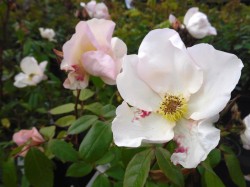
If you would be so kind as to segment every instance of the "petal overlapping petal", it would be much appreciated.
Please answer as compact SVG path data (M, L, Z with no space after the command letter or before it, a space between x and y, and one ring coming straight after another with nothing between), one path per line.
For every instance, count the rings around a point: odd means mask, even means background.
M42 73L37 61L36 60L34 57L27 57L23 58L20 64L21 69L24 73L28 75L33 74L40 74Z
M156 111L160 105L162 98L155 92L143 81L139 78L137 72L138 60L138 56L136 55L129 55L124 57L124 59L122 67L122 71L117 77L117 85L119 92L124 100L131 105L137 108L148 111Z
M213 118L200 121L182 120L178 122L174 129L174 138L178 145L178 147L171 157L171 161L175 164L180 164L186 168L195 168L200 162L205 160L210 151L217 146L220 139L220 130L213 126L213 122L219 118L217 116Z
M139 56L138 72L139 76L156 92L162 94L168 93L175 94L179 94L181 93L186 96L196 92L200 87L202 83L202 73L198 67L194 64L192 60L188 54L186 49L179 35L176 31L169 29L158 29L150 32L148 34L144 39L139 49L138 58Z
M149 142L158 143L163 143L168 141L172 139L174 135L173 132L173 128L175 124L168 122L161 116L155 113L149 113L144 111L144 113L138 109L129 107L125 101L116 109L116 117L112 123L112 130L115 144L119 146L134 147L139 147L143 143L151 143Z
M194 120L198 120L208 118L217 114L225 107L231 96L231 92L235 87L239 79L241 74L241 70L243 66L241 60L234 55L214 49L211 45L205 44L199 44L192 47L188 48L188 51L196 63L200 66L203 71L204 75L204 81L200 90L196 93L191 96L188 105L188 114L190 118Z

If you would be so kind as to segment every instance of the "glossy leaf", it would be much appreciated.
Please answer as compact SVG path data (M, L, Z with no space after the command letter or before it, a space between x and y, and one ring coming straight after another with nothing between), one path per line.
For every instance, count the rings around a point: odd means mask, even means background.
M97 121L98 117L94 115L87 115L83 116L79 118L75 121L72 124L68 130L68 134L78 134L86 130Z
M153 150L149 149L138 153L135 155L129 163L126 169L124 178L124 182L123 186L126 187L143 187L146 181L150 169L150 165L153 155Z
M159 146L156 150L156 156L157 162L160 168L168 179L174 183L175 185L180 186L184 186L184 178L182 174L180 169L173 165L173 164L170 160L170 153L166 150L160 147Z
M109 180L105 175L101 174L100 176L99 174L92 185L92 187L111 187L112 186Z
M105 154L109 147L112 141L112 134L110 125L108 125L102 122L98 122L91 128L81 143L80 146L79 152L82 158L83 158L87 161L93 162L99 159Z
M75 110L75 104L73 103L67 103L69 104L64 104L56 107L50 110L49 112L54 115L62 114L71 112ZM80 105L78 105L78 108L80 108Z
M84 176L88 174L92 171L93 167L89 164L82 162L75 162L77 163L73 163L72 166L71 164L67 171L66 176L73 177L80 177Z
M64 141L58 140L53 140L49 142L49 149L51 152L53 154L59 159L64 162L69 161L74 162L78 160L78 155L77 151L73 148L71 144Z
M80 101L82 101L86 100L94 95L94 91L93 93L90 89L85 89L81 90L79 98ZM74 96L77 96L77 91L75 91L77 90L73 91Z
M56 120L55 124L60 127L65 127L69 126L75 121L76 117L73 115L67 115L69 116L65 116L60 118Z
M30 184L36 187L52 187L53 185L53 181L54 177L53 170L53 165L51 161L39 150L35 148L31 148L28 152L25 158L25 162L24 166L25 170L25 174Z
M102 113L102 107L103 107L101 103L96 102L88 105L85 105L84 108L85 109L94 113L94 114L101 115Z
M52 139L54 137L55 133L55 126L51 126L47 127L44 127L40 129L40 133L45 137L48 139Z

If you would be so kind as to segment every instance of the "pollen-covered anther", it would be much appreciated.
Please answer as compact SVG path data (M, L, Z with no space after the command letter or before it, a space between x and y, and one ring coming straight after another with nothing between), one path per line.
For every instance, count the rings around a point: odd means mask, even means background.
M164 118L165 118L170 121L176 121L183 117L187 111L187 105L186 101L184 97L180 95L176 95L166 94L164 97L164 99L159 108L160 109L156 112L164 116Z

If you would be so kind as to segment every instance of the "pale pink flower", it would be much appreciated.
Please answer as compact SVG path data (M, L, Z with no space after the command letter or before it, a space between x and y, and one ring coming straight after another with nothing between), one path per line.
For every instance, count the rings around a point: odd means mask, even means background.
M114 32L115 23L109 20L101 19L97 19L93 19L79 22L76 27L76 31L72 38L63 45L63 54L64 58L61 64L61 69L69 72L68 77L64 83L64 87L70 89L83 89L88 86L89 75L97 76L101 78L104 82L110 85L116 84L116 75L120 72L121 68L121 63L122 59L127 52L127 48L125 43L117 37L112 38L113 30Z
M44 73L46 66L48 62L46 61L44 61L39 64L38 63L34 57L26 57L24 58L23 58L20 64L21 70L24 71L20 73L15 76L15 79L14 86L21 88L28 86L34 86L41 82L42 80L46 80L47 78L47 77Z
M245 117L243 121L246 129L244 131L240 136L241 138L241 140L243 144L243 148L248 149L246 150L250 150L250 113L249 115Z
M80 3L81 6L85 8L90 18L106 19L110 19L110 17L107 6L103 3L98 3L94 0L91 1L86 4L84 3Z
M217 146L220 138L220 130L214 127L213 123L217 121L219 112L225 107L230 98L231 91L234 89L240 77L243 64L235 55L214 49L211 45L205 44L199 44L192 47L186 48L179 35L175 30L169 29L157 29L148 33L142 42L137 55L129 55L125 57L122 66L122 71L117 77L117 87L124 101L116 110L116 117L112 123L112 128L115 144L119 146L134 147L140 146L144 143L164 143L174 139L177 143L178 147L171 157L173 164L180 164L186 168L195 168L201 161L205 160L209 152Z
M30 147L34 146L38 146L39 145L45 141L43 137L41 135L34 126L31 130L21 130L17 132L13 135L13 141L19 146L25 145L22 150L20 154L18 155L22 156L25 156Z
M200 39L206 37L204 36L213 35L217 35L217 32L215 28L211 26L210 22L208 20L207 15L201 12L198 11L200 10L196 7L192 8L190 8L187 12L184 17L184 23L189 33L195 38Z

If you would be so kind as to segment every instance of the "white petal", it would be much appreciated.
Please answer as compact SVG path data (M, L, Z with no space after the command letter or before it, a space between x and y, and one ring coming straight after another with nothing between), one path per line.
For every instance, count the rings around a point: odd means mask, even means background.
M23 73L20 73L16 75L14 79L15 79L14 86L19 87L17 88L22 88L27 86L27 84L23 81L28 78L28 75L27 75Z
M40 68L38 64L38 63L34 57L26 57L24 58L23 58L20 65L22 70L24 73L29 75L32 74L40 74L41 72Z
M246 128L244 132L240 135L241 140L243 144L243 148L248 149L246 150L250 150L250 115L249 115L245 117L243 121L245 125L245 129Z
M48 63L47 61L44 61L40 63L39 66L41 71L44 72L46 67Z
M194 8L190 8L186 13L184 17L184 24L187 25L188 25L188 23L190 19L193 15L199 11L200 10L196 7L192 7Z
M123 56L127 54L127 47L125 43L120 39L116 37L113 37L111 40L111 46L114 56L119 59L120 58L124 57Z
M170 14L169 16L169 20L170 24L171 24L175 23L177 19L176 18L174 15Z
M137 73L138 57L135 55L124 56L124 61L122 67L123 68L121 73L117 75L117 81L116 79L118 89L122 97L126 102L135 107L143 110L150 111L156 111L160 105L160 104L162 100L159 95L152 90L148 85L139 78Z
M232 54L216 50L211 45L205 44L199 44L192 47L188 48L189 53L195 61L201 68L204 74L204 82L200 90L196 93L191 96L188 105L189 115L191 119L198 120L206 118L213 116L217 114L225 107L231 96L231 92L235 87L240 77L243 65L240 59L236 56Z
M186 168L195 168L200 162L205 160L210 151L217 146L220 139L220 130L215 128L212 123L213 123L214 119L210 119L208 120L204 120L199 122L190 120L183 120L177 123L174 129L175 137L173 138L177 141L178 147L171 157L171 161L175 164L180 164Z
M150 32L144 39L139 49L138 57L139 56L138 72L141 78L153 89L158 93L163 94L169 93L174 94L179 94L188 95L197 91L200 87L202 83L202 73L194 63L188 54L186 49L178 33L171 29L158 29Z
M139 147L143 143L163 143L168 141L172 139L174 135L173 130L174 124L169 122L156 113L147 113L147 115L142 115L144 114L139 112L141 111L134 108L130 108L124 101L116 110L116 117L112 123L112 129L113 133L114 141L117 146L134 147Z

